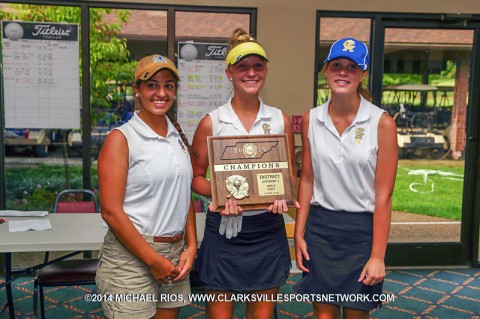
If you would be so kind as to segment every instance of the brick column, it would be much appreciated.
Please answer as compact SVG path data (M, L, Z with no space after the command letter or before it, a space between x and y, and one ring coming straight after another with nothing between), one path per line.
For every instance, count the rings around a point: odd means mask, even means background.
M457 160L463 158L465 149L466 127L467 100L469 85L468 81L469 79L470 67L469 65L470 55L463 55L458 57L456 63L457 67L455 79L455 84L452 113L450 133L450 148L453 159Z

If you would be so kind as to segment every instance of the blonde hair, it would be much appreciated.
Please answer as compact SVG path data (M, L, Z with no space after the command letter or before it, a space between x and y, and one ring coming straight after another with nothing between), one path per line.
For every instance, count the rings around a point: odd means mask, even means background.
M231 50L237 46L242 43L249 42L253 42L259 44L255 39L242 28L238 28L233 31L233 32L228 41L228 49L225 56L228 56L228 54Z
M368 89L369 88L367 88L363 86L363 82L364 81L360 82L357 88L357 93L364 97L367 101L371 102L372 101L372 97ZM322 68L322 72L325 74L327 67L331 61L330 61L326 63L325 63ZM364 72L368 72L366 71L361 71Z
M367 100L367 101L372 102L372 97L368 89L369 88L367 88L363 86L363 82L360 82L359 86L357 88L357 92Z

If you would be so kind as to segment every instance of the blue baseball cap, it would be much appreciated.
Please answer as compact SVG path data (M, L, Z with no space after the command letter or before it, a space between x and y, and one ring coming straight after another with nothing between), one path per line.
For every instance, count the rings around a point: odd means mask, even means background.
M342 38L333 43L331 47L328 55L324 62L326 63L333 60L340 58L345 58L351 60L357 64L362 70L366 70L369 64L370 59L368 52L368 47L362 42L354 38Z

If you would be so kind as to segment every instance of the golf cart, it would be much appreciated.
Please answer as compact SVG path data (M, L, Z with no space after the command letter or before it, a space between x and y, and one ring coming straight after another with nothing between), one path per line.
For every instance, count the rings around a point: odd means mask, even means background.
M438 159L442 158L448 149L448 141L446 137L448 129L438 124L444 122L442 115L438 110L435 103L434 107L425 107L413 106L413 101L418 93L428 94L430 92L434 92L434 97L436 97L437 87L428 85L400 85L389 88L394 90L397 98L398 108L393 116L397 126L397 135L399 154L399 158L416 157L426 157Z
M6 149L18 153L28 149L31 149L37 157L46 157L48 150L48 145L50 144L50 140L47 133L47 130L43 129L5 129L4 133L5 139L5 145Z
M46 157L49 151L49 147L60 147L66 143L70 146L72 145L72 134L71 130L55 129L28 129L8 128L4 130L5 142L5 146L7 151L20 154L31 150L35 156L43 158Z

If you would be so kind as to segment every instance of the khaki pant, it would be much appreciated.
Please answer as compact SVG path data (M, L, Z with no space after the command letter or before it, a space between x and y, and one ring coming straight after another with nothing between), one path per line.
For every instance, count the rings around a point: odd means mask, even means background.
M98 291L104 314L108 318L126 318L130 319L141 318L150 318L154 316L157 308L174 308L190 304L188 297L191 291L188 276L180 281L159 285L153 277L148 267L126 249L116 238L112 231L107 231L100 255L100 262L96 277L96 283ZM146 241L160 254L168 259L176 266L179 262L179 258L184 248L184 241L173 243L156 243L147 238Z

